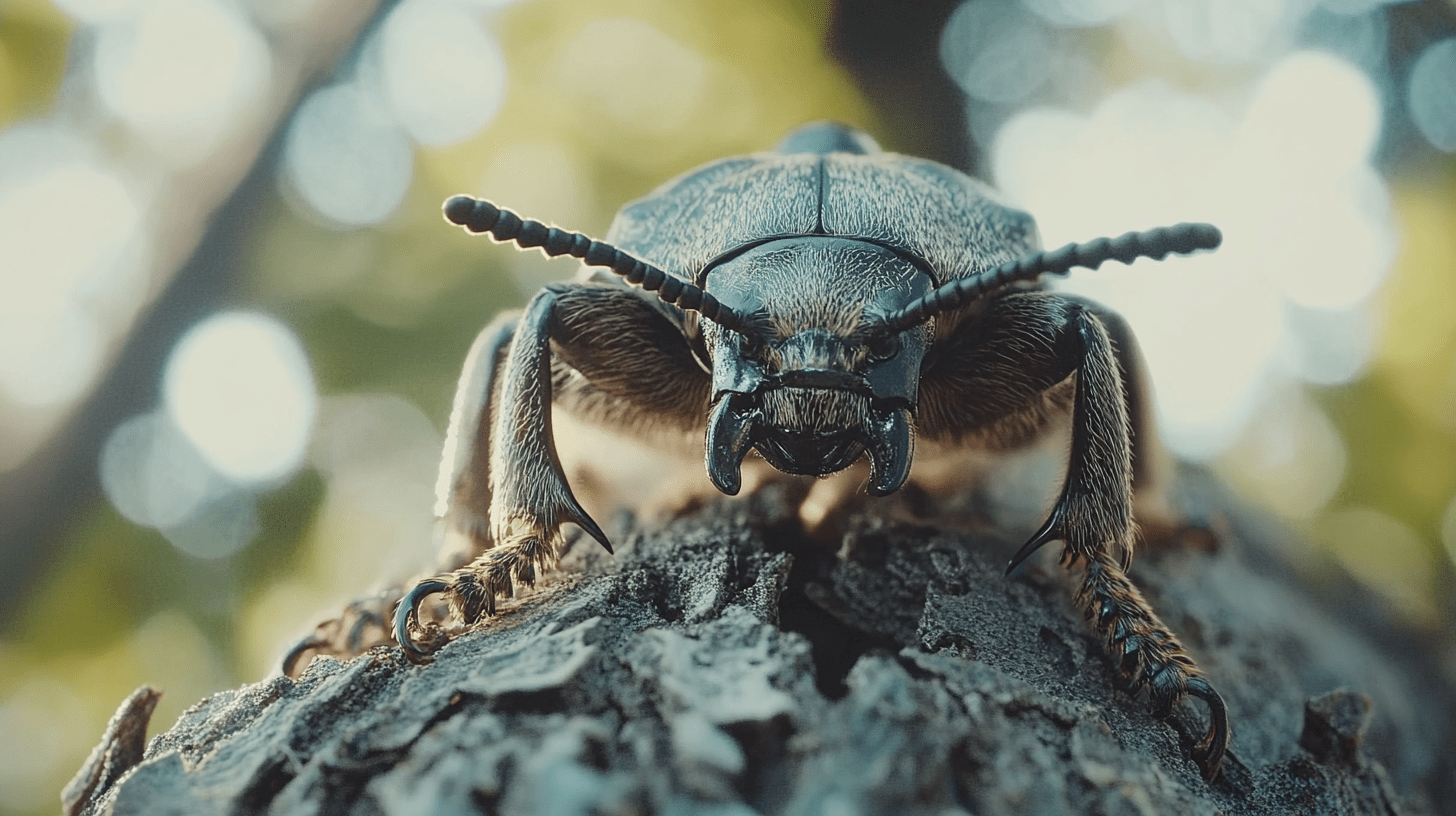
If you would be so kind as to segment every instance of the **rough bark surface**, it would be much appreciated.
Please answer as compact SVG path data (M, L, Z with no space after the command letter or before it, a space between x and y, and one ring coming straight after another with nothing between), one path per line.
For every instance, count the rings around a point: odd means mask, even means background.
M71 813L116 814L300 813L902 814L1411 814L1456 812L1456 749L1449 646L1387 624L1371 600L1347 588L1326 596L1305 588L1280 553L1281 532L1227 511L1217 550L1142 552L1132 573L1165 620L1182 635L1229 704L1235 734L1222 776L1210 786L1187 757L1205 712L1190 702L1164 722L1114 685L1114 673L1070 603L1070 581L1050 554L1008 579L1001 569L1020 541L967 511L934 515L911 494L843 520L838 553L814 544L799 531L795 486L778 484L745 501L713 503L653 530L619 523L617 557L601 555L588 539L575 543L564 568L485 625L450 642L429 665L410 665L397 649L380 647L352 662L318 657L298 682L280 677L209 697L188 710L123 777L115 767L75 790ZM1210 507L1229 507L1216 487L1198 490Z

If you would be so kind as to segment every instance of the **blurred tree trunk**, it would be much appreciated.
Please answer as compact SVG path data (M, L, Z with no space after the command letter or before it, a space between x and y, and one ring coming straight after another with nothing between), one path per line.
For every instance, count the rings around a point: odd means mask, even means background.
M912 494L874 502L875 512L846 518L839 553L820 548L800 533L795 485L777 485L746 500L716 502L654 530L618 529L619 555L611 559L584 538L573 546L564 568L483 626L449 643L428 666L410 666L397 648L380 647L350 662L318 657L298 682L280 677L205 699L150 744L134 768L104 758L130 756L122 739L150 714L146 694L134 696L73 788L71 813L978 813L1418 814L1456 811L1456 732L1452 723L1451 647L1389 624L1372 598L1343 586L1335 608L1307 585L1281 554L1285 536L1205 484L1195 498L1225 520L1216 552L1173 550L1141 554L1132 573L1167 622L1182 635L1229 704L1235 737L1221 777L1209 786L1186 756L1202 725L1202 708L1188 703L1167 722L1150 717L1145 701L1115 690L1110 667L1071 604L1069 582L1050 554L1011 579L1000 574L1017 536L964 508L951 514Z

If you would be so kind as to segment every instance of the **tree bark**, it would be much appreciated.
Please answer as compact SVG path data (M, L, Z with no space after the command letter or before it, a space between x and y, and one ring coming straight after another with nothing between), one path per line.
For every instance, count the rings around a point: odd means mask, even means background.
M114 758L133 754L107 742L132 733L151 707L124 706L76 784L68 812L92 814L239 813L540 813L1411 814L1456 812L1451 643L1391 623L1375 600L1346 584L1314 590L1285 554L1288 534L1234 503L1204 476L1191 493L1222 522L1216 550L1170 549L1141 553L1131 573L1164 619L1182 636L1229 705L1235 735L1221 775L1209 785L1187 755L1205 725L1202 704L1184 703L1168 721L1150 716L1145 700L1116 689L1112 668L1070 602L1071 582L1050 553L1008 579L1001 566L1021 541L970 509L940 507L913 492L877 502L842 520L837 553L805 537L797 517L802 485L778 483L745 500L714 502L652 530L621 520L615 559L584 537L571 546L563 570L442 649L428 665L410 665L398 648L378 647L352 661L316 658L298 682L281 676L202 700L124 769Z

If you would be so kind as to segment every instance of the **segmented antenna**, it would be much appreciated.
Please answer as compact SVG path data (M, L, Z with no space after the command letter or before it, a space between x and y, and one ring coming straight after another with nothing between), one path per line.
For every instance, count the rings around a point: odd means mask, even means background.
M951 281L894 312L879 322L878 329L889 334L896 334L919 324L940 313L959 308L998 289L1019 281L1032 281L1044 274L1065 274L1075 267L1097 268L1106 260L1117 260L1127 265L1142 256L1160 260L1170 253L1186 254L1202 249L1216 249L1222 241L1222 234L1215 226L1205 223L1182 223L1139 232L1129 232L1116 238L1100 238L1086 243L1070 244L1053 251L1037 252L1014 262L1009 262L976 276Z
M661 300L687 311L694 311L728 329L743 332L745 325L744 318L699 287L681 280L607 243L595 240L583 234L548 226L541 222L522 218L516 213L468 195L450 197L443 205L443 214L447 220L475 234L487 233L498 242L513 242L523 249L538 248L550 257L569 256L580 259L590 266L607 268L630 283L657 294Z

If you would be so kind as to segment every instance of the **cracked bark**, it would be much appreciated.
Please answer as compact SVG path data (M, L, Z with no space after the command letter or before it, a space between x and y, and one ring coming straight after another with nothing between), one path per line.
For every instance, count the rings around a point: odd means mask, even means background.
M1132 573L1167 622L1183 635L1230 706L1235 734L1222 776L1209 786L1187 756L1204 711L1188 702L1166 722L1114 686L1112 670L1070 602L1070 582L1050 556L1009 579L1000 574L1016 536L969 512L929 515L913 494L873 503L874 511L845 518L839 552L824 551L799 532L793 485L776 485L744 501L718 501L655 529L618 529L619 556L608 558L586 540L574 544L563 569L482 626L449 643L428 666L411 666L397 649L380 647L351 662L318 657L298 682L280 677L213 696L190 708L128 771L112 763L75 787L71 813L695 813L1382 814L1456 813L1456 752L1449 642L1397 627L1351 587L1315 590L1281 556L1284 534L1233 504L1208 482L1195 479L1197 499L1226 520L1217 552L1173 550L1141 554Z

